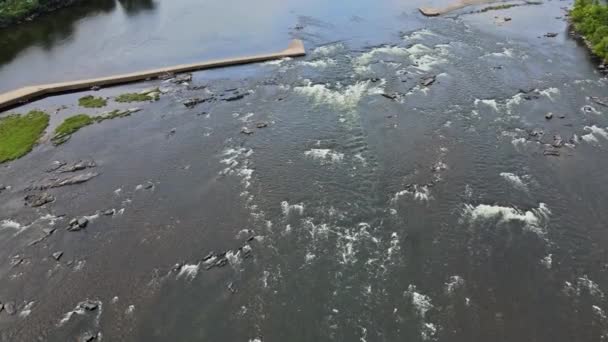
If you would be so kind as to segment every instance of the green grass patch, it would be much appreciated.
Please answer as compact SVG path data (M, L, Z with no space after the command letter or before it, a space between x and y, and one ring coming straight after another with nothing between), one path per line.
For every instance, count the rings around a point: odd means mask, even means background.
M589 43L593 52L605 61L608 61L608 5L602 2L595 0L576 0L573 8L571 12L571 18L577 32L581 34Z
M53 143L57 145L61 144L68 140L71 135L83 127L87 126L95 122L95 119L85 114L79 114L66 119L55 129L55 133L52 139Z
M87 95L78 99L79 106L87 108L100 108L106 106L107 102L104 98L100 97L95 97L91 95Z
M30 152L34 146L43 134L49 123L49 115L41 111L32 111L25 115L13 114L0 118L0 163L16 159Z
M159 93L156 89L156 91L152 91L148 93L127 93L119 95L115 99L116 102L127 103L136 102L155 101L159 99Z

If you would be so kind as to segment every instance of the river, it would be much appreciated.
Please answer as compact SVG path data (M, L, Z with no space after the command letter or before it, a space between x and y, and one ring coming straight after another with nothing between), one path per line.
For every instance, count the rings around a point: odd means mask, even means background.
M306 57L194 73L192 80L181 84L159 80L47 98L10 110L22 113L37 107L51 113L51 129L69 115L109 110L78 108L77 99L86 94L109 96L160 86L160 101L141 104L139 113L86 127L61 146L52 146L49 132L29 155L1 167L0 184L11 186L0 194L0 303L12 305L0 313L0 341L71 341L88 336L107 341L569 341L600 341L608 339L608 236L605 223L608 219L608 108L593 98L606 96L606 82L584 48L568 36L564 10L572 1L552 1L478 13L472 7L439 18L425 18L417 12L423 1L181 1L91 1L0 33L0 91L30 84L96 76L214 58L282 50L291 38L303 39L308 53ZM92 172L97 176L85 183L46 189L56 200L36 209L24 205L24 199L40 181ZM56 161L71 162L94 159L96 166L74 172L49 171ZM88 217L88 226L80 231L66 231L71 218ZM191 98L208 99L190 108L182 103ZM110 101L109 109L130 107ZM58 261L51 254L63 251Z

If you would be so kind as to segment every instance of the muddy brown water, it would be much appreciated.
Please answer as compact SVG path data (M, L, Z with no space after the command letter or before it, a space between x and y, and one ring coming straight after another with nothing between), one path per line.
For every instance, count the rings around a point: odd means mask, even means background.
M590 98L606 96L606 80L596 71L585 50L567 36L562 6L570 6L567 0L471 15L468 8L447 17L425 19L416 9L423 5L441 6L445 3L348 1L327 2L267 1L252 3L237 0L218 2L176 1L100 1L56 12L62 22L47 18L1 33L0 88L86 77L221 56L276 49L292 38L303 39L310 54L305 58L196 73L188 84L155 81L49 98L13 110L46 109L51 115L50 131L66 117L78 113L94 114L117 108L141 107L138 113L85 127L57 148L46 137L29 155L0 167L0 183L11 187L0 194L0 303L14 303L16 313L0 312L0 341L75 341L89 333L107 341L600 341L608 336L606 255L608 110ZM108 97L158 86L163 92L158 102L122 105L110 100L107 109L79 109L76 99L88 93ZM91 172L100 174L86 183L44 190L56 200L39 208L24 207L24 196L43 191L27 189L44 180ZM94 159L96 167L71 173L46 172L57 161L71 162ZM85 216L90 220L84 230L67 232L70 219ZM212 98L189 109L182 102L191 98ZM419 82L433 75L436 81L425 88ZM98 305L92 311L79 306L88 300ZM235 92L246 96L226 102ZM560 33L556 38L542 37L547 32ZM54 227L53 234L32 245ZM51 254L64 251L58 262ZM245 126L254 134L240 133Z

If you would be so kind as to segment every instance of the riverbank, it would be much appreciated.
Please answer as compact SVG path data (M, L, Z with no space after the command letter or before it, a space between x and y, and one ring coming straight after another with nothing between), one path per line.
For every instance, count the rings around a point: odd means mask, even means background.
M79 0L36 0L32 1L26 0L5 0L0 2L0 29L13 25L21 23L25 21L29 21L40 15L71 5L77 2Z
M608 57L608 5L603 5L593 0L576 0L570 14L570 20L572 27L571 31L575 36L583 41L595 56L601 59L601 65L603 69Z

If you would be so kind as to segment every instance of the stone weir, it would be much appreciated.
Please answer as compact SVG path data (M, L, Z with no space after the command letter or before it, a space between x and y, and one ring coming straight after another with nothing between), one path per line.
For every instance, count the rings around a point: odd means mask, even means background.
M28 86L4 93L0 95L0 110L16 106L23 103L48 96L69 92L89 89L93 87L102 87L129 83L156 78L169 74L175 74L199 70L232 66L278 59L288 57L294 57L303 56L306 54L304 46L301 40L296 40L291 41L287 49L274 53L248 56L233 58L227 58L196 63L178 65L136 72L96 78L32 86Z

